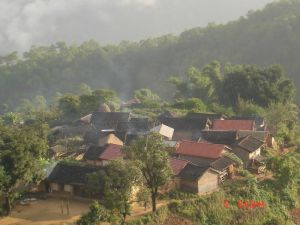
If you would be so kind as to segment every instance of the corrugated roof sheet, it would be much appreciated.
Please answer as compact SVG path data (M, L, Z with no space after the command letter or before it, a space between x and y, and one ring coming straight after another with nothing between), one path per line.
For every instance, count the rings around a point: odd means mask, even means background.
M102 168L96 167L87 166L73 165L69 165L60 163L55 166L55 167L50 174L47 179L49 181L61 183L66 184L74 184L83 185L87 183L87 179L86 178L87 174L89 174L97 171L102 170Z
M231 165L235 164L236 162L228 157L224 156L210 164L211 167L219 171L222 171L226 169Z
M183 160L174 158L171 158L170 161L170 165L174 175L177 176L184 168L189 162L187 160Z
M118 158L122 158L124 155L122 151L122 146L119 145L109 144L102 153L99 157L99 159L106 160L114 160Z
M236 146L241 148L249 152L251 152L256 151L256 150L264 145L264 142L259 140L254 137L250 135L250 136L245 137L241 139L241 140L237 142Z
M212 129L215 130L254 130L254 128L255 122L252 120L214 120L213 123Z
M202 142L182 141L178 143L180 144L176 150L176 153L179 154L190 156L207 158L216 159L220 157L225 149L225 145L215 144L208 143Z
M179 174L178 176L183 179L190 180L196 180L204 174L209 168L209 166L203 167L197 166L191 163L188 163Z
M265 142L269 134L269 132L267 131L237 131L237 134L238 138L242 138L250 135L260 140Z
M164 118L160 118L160 122L166 125L175 129L176 132L176 130L185 129L196 129L201 130L205 128L208 122L208 119L199 118L201 119L195 119L183 117L177 118L179 117L174 118L168 117L162 117Z
M217 144L231 145L232 144L237 140L237 132L235 131L228 130L228 131L210 130L202 130L201 133L203 139L209 142Z

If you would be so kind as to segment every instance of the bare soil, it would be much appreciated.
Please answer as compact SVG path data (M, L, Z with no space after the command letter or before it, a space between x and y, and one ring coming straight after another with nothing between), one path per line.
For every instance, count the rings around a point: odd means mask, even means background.
M69 215L67 215L67 204L65 200L63 207L63 215L61 208L61 200L57 199L51 198L46 200L38 200L30 203L30 205L16 205L10 216L2 218L0 218L0 224L3 225L66 225L73 224L79 218L81 214L87 212L89 208L90 202L81 201L77 200L69 200Z
M89 206L91 203L91 201L74 200L69 200L69 215L67 215L67 204L65 200L63 203L63 215L61 208L61 200L56 198L51 198L44 200L38 200L33 202L29 205L24 206L19 204L15 206L10 216L6 217L0 218L0 224L3 225L72 225L79 219L81 215L89 210ZM133 204L132 209L132 215L128 217L128 220L131 220L151 211L150 205L146 210L141 206L137 204ZM160 207L168 203L164 201L159 201L156 207Z

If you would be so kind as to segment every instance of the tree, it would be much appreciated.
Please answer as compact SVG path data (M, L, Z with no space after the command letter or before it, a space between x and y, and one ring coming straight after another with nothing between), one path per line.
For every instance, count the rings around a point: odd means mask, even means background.
M185 100L178 100L174 105L175 108L190 110L197 112L205 112L207 111L207 107L206 106L201 100L202 99L194 98L189 98Z
M48 149L47 145L47 141L43 138L39 137L33 129L26 127L18 128L20 127L6 127L0 126L0 173L3 179L0 180L0 184L1 190L0 192L5 193L5 197L6 203L5 207L7 212L10 213L11 209L11 202L14 196L16 189L21 185L26 185L32 183L37 183L42 177L42 170L41 165L39 159L45 156L46 150Z
M99 106L101 103L105 103L106 104L114 110L117 110L119 106L120 100L117 95L117 94L114 90L108 89L99 89L92 92L92 95L96 97L99 102L98 101Z
M117 210L123 218L122 224L126 224L125 223L126 216L131 214L131 202L134 196L132 194L134 189L137 185L139 180L139 174L137 169L132 163L121 160L116 160L107 165L106 170L104 181L104 204L108 209L113 210Z
M94 203L90 205L89 210L90 211L82 215L78 221L77 220L76 225L99 225L100 222L104 222L109 221L109 212L102 206L96 201L94 201Z
M74 95L69 94L65 95L59 99L59 104L58 109L62 111L64 116L67 117L73 118L77 116L78 114L80 103L79 97L75 95Z
M280 103L278 102L285 103L293 102L295 95L296 90L293 82L287 79L281 67L277 65L273 65L262 69L252 65L243 65L239 66L235 66L229 73L225 75L223 87L224 93L223 101L230 105L236 105L238 98L240 98L246 101L250 101L258 105L263 107L267 107L271 102Z
M81 83L79 86L81 96L82 95L90 95L92 94L92 90L90 86L85 83Z
M265 115L264 115L269 125L269 129L273 132L279 141L283 143L285 142L289 142L290 140L290 135L295 131L298 119L298 113L299 109L298 109L297 105L290 103L285 104L283 103L275 103L275 102L270 104L268 108L265 111Z
M138 185L141 177L139 171L135 165L131 162L126 162L122 160L117 160L109 163L105 168L105 169L95 173L89 174L87 178L89 191L94 194L104 194L104 206L109 210L117 212L122 218L122 224L124 224L127 215L130 215L131 211L131 204L134 198L133 193L134 188Z
M217 72L213 73L210 66L206 66L203 70L205 72L202 72L195 67L191 67L187 70L186 75L187 79L183 80L179 79L180 78L174 76L169 78L169 82L174 85L175 85L176 89L175 98L179 99L184 98L199 98L206 103L210 103L217 100L218 98L216 91L216 87L221 81Z
M22 117L20 113L8 112L9 113L5 113L1 118L3 120L4 124L9 125L15 125L21 122L22 121Z
M149 189L151 193L152 207L152 212L156 211L156 203L158 191L158 188L166 184L170 178L172 173L169 164L169 157L164 145L162 137L156 133L152 133L147 136L138 138L137 140L133 142L130 146L126 147L126 152L128 157L132 160L136 162L143 176L144 180L144 185Z
M238 100L235 111L236 111L236 114L240 116L263 116L265 113L264 108L253 103L249 101L244 100L240 98L238 98Z
M150 89L142 88L144 89L139 89L134 91L134 98L138 99L142 104L145 107L159 107L161 100L159 96L151 91Z

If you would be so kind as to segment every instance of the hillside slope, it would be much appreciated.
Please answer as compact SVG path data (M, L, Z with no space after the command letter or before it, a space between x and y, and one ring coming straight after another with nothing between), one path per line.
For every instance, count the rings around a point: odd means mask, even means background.
M145 87L149 87L164 97L170 97L172 91L170 86L166 86L166 80L171 75L184 73L188 67L193 66L200 67L215 59L223 62L265 65L277 63L282 64L288 74L295 82L296 86L300 85L300 78L298 74L300 67L299 61L300 55L300 0L287 0L269 4L261 11L252 12L236 21L223 25L210 24L205 28L197 28L183 32L180 36L167 35L153 39L144 40L137 43L133 42L122 42L117 46L101 46L92 40L79 46L68 46L63 43L58 43L52 46L44 47L34 47L19 60L15 54L0 58L0 102L16 105L20 98L31 98L37 95L51 96L56 92L76 92L80 83L86 83L95 88L104 87L116 89L123 98L129 97L134 89ZM298 92L298 103L300 100L300 93Z

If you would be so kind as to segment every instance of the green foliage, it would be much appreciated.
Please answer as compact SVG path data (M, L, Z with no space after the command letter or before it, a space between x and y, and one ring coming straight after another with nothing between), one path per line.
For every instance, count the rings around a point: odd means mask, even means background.
M208 70L205 73L200 71L196 68L192 67L187 70L186 74L187 80L181 80L177 77L171 77L169 78L169 82L174 85L175 85L176 89L175 98L179 99L186 98L198 98L202 100L206 103L208 103L216 100L217 96L215 92L215 88L216 86L212 80L213 79L213 75L211 75L209 69L204 67L203 71L204 69Z
M6 211L10 213L11 207L11 200L14 195L16 186L20 184L25 184L36 183L40 181L44 176L40 161L37 159L43 158L48 148L47 143L45 137L40 137L38 132L32 128L24 127L20 128L16 127L4 127L0 126L0 173L2 178L0 181L0 185L1 189L0 192L5 193L6 203Z
M161 100L159 96L151 91L150 89L145 89L145 88L143 89L135 90L134 93L134 97L140 101L143 107L153 108L157 108L160 106L161 102Z
M61 145L67 148L68 151L74 151L78 150L82 145L83 147L84 142L82 137L80 136L74 136L72 137L71 137L60 139L55 142L55 145Z
M104 205L109 209L118 211L123 218L123 225L125 222L126 216L131 214L131 207L130 202L134 196L132 196L133 188L138 184L139 178L139 172L137 168L132 164L121 160L116 160L118 161L114 161L107 165L106 169L106 173L104 179Z
M177 100L173 107L181 109L183 109L196 112L205 112L207 111L207 107L206 106L200 99L196 98L189 98L185 100Z
M76 225L99 225L100 222L104 222L109 221L110 216L110 212L107 210L96 201L94 201L94 203L90 205L89 212L86 213L82 215L78 221L77 220Z
M139 138L127 147L125 149L127 156L136 163L143 176L144 180L144 185L149 189L151 193L152 205L152 210L155 211L156 209L156 201L158 192L158 188L164 185L170 179L171 175L171 169L168 162L169 156L165 149L163 141L162 136L156 133L152 133L145 137L141 137Z
M211 112L223 114L230 117L235 115L235 114L232 107L228 107L215 103L211 103L213 104L208 105L208 107Z
M8 112L1 116L1 120L3 121L3 124L8 125L15 125L21 122L22 121L22 117L20 113Z
M284 103L293 101L295 94L296 89L292 81L286 79L284 74L280 66L276 65L261 69L254 66L247 65L243 65L234 67L232 71L226 74L224 78L223 90L225 94L224 100L227 104L231 105L235 105L239 98L247 101L251 101L255 104L265 107L274 102L278 103L279 102Z
M246 101L240 98L238 98L238 100L236 108L236 114L240 116L263 116L265 113L264 108L257 105L249 101Z
M149 189L142 187L140 187L140 190L138 192L136 197L138 202L140 205L145 207L145 209L146 209L148 205L151 201L151 194L149 190Z
M187 192L182 191L180 190L175 189L171 190L168 194L168 196L170 199L183 200L192 199L197 197L197 195Z
M265 111L265 117L270 127L269 128L275 135L279 142L283 143L284 142L288 142L290 139L289 135L290 136L294 131L297 127L298 115L298 108L295 104L289 103L283 104L285 103L271 103Z
M80 102L80 101L79 97L75 95L68 94L59 99L59 107L58 105L59 110L61 110L63 114L63 116L68 117L69 117L72 119L76 118L79 112Z
M298 153L292 153L294 154L289 154L282 156L273 156L269 161L267 165L268 169L272 170L276 179L272 184L272 187L274 187L274 191L278 194L282 201L287 207L292 208L297 206L298 201L298 197L300 181L299 169L300 165L299 158L300 158Z
M144 215L138 218L131 221L126 222L126 225L164 225L164 223L169 213L168 208L166 207L160 207L155 213L147 214Z
M300 57L299 30L300 2L289 0L270 3L265 9L250 13L246 16L225 25L211 24L204 28L196 28L188 30L177 36L169 35L137 42L122 42L118 45L101 46L94 41L88 41L78 46L74 45L69 46L62 42L42 47L34 47L24 53L23 57L17 58L15 53L1 57L0 76L0 102L5 103L13 108L20 98L31 98L42 93L47 98L51 96L56 92L67 93L78 89L79 85L84 82L94 88L99 87L107 87L112 88L120 93L129 95L136 89L147 87L166 99L174 91L164 83L170 74L183 74L185 70L191 66L199 68L205 68L201 72L210 76L213 83L223 79L220 75L218 63L213 62L208 70L204 65L215 60L236 63L244 62L249 64L266 65L276 62L281 63L299 87L298 73L300 66L298 61ZM290 91L285 88L280 87L287 98ZM231 69L221 67L221 71L230 71ZM222 90L217 88L217 92Z
M131 211L131 202L134 196L132 196L133 188L139 184L140 178L139 170L132 163L121 160L117 160L111 162L106 166L104 171L100 171L92 174L89 174L87 178L89 191L94 194L104 194L104 206L111 211L118 212L118 215L122 217L122 223L124 223L127 215L130 215Z

